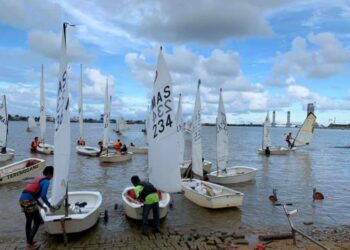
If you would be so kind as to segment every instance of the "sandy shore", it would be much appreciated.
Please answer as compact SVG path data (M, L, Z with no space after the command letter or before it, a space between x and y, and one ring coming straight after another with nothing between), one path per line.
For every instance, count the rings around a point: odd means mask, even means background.
M90 232L76 235L70 235L67 247L63 245L62 236L48 236L41 227L36 238L41 244L41 249L86 249L88 250L97 249L101 250L106 249L243 249L254 249L259 244L263 244L268 249L322 249L304 238L297 236L297 245L293 246L293 240L289 239L263 242L258 239L260 235L288 232L289 228L269 229L250 229L243 226L240 226L233 231L211 231L207 229L193 229L189 228L185 229L170 229L162 228L162 233L158 234L150 233L148 237L140 234L134 234L119 232L109 232L102 235ZM340 227L315 228L309 227L307 234L331 249L350 249L350 226L338 226ZM4 235L0 235L0 249L23 249L25 245L24 237L9 238Z

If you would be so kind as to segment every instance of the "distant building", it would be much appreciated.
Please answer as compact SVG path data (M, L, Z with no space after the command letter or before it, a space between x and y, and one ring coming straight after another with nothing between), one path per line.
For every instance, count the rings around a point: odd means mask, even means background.
M315 113L315 108L314 103L308 103L307 106L307 116L310 112Z
M290 111L287 111L287 118L286 127L291 127L290 116L291 112L290 114Z
M272 122L271 126L274 127L276 126L276 113L277 112L273 111L272 118Z

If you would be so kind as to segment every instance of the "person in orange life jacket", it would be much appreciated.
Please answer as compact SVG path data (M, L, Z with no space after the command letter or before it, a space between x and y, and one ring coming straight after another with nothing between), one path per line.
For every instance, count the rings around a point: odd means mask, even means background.
M82 137L80 137L77 142L77 145L84 146L85 146L85 142Z
M138 176L132 176L131 181L135 188L134 188L137 199L143 203L143 211L142 215L143 225L142 233L147 236L148 222L148 216L151 209L152 209L153 215L153 224L154 228L153 232L156 233L160 233L160 220L159 203L159 199L158 195L157 190L151 183L147 182L141 182Z
M290 131L289 133L286 137L285 141L287 142L289 149L292 145L291 141L292 139L292 134Z
M114 146L116 151L119 152L121 151L122 144L119 138L115 143Z
M35 136L34 141L32 141L31 146L31 152L36 152L37 150L38 145L39 147L40 142L37 136L36 138Z
M50 181L53 177L54 169L52 166L47 166L43 171L43 176L36 177L34 180L26 185L20 197L19 202L23 212L24 212L26 219L26 223L25 228L27 245L26 249L30 250L33 249L38 249L33 240L38 229L42 221L38 206L45 210L47 213L47 209L39 200L40 198L46 204L49 209L53 211L57 209L51 205L47 198L47 194L49 186Z

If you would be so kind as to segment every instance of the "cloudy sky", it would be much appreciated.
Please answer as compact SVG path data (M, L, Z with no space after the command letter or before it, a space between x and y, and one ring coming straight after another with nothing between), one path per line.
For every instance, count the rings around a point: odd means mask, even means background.
M315 103L318 122L326 125L335 118L338 123L349 123L350 95L349 73L350 53L350 2L345 0L292 1L272 0L249 0L195 1L181 0L173 1L151 0L142 1L130 0L111 1L107 0L18 0L14 1L0 0L0 94L7 94L9 113L24 115L39 115L39 85L41 64L44 64L44 73L47 109L49 114L54 114L58 69L59 50L62 24L65 20L77 26L68 29L69 73L72 117L77 115L77 89L79 78L79 65L83 63L84 93L84 111L86 117L98 117L103 111L103 96L107 76L112 87L113 99L112 117L123 117L127 119L144 119L150 97L151 85L154 79L155 63L160 45L164 46L164 54L173 80L175 95L182 93L184 114L189 118L193 109L197 80L202 79L201 97L204 122L213 122L216 115L220 88L222 88L229 123L262 123L267 111L276 110L277 122L286 123L286 111L291 110L292 123L301 123L306 115L306 103Z

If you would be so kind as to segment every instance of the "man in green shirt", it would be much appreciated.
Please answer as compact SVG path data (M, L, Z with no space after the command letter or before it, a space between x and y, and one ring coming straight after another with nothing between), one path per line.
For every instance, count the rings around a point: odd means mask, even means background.
M158 233L160 233L159 199L158 195L157 190L151 183L147 182L141 182L138 176L132 176L131 181L132 183L135 187L135 192L137 199L143 203L143 212L142 216L143 220L143 229L142 233L147 236L148 220L148 216L151 209L152 209L153 215L153 220L154 228L153 232Z

